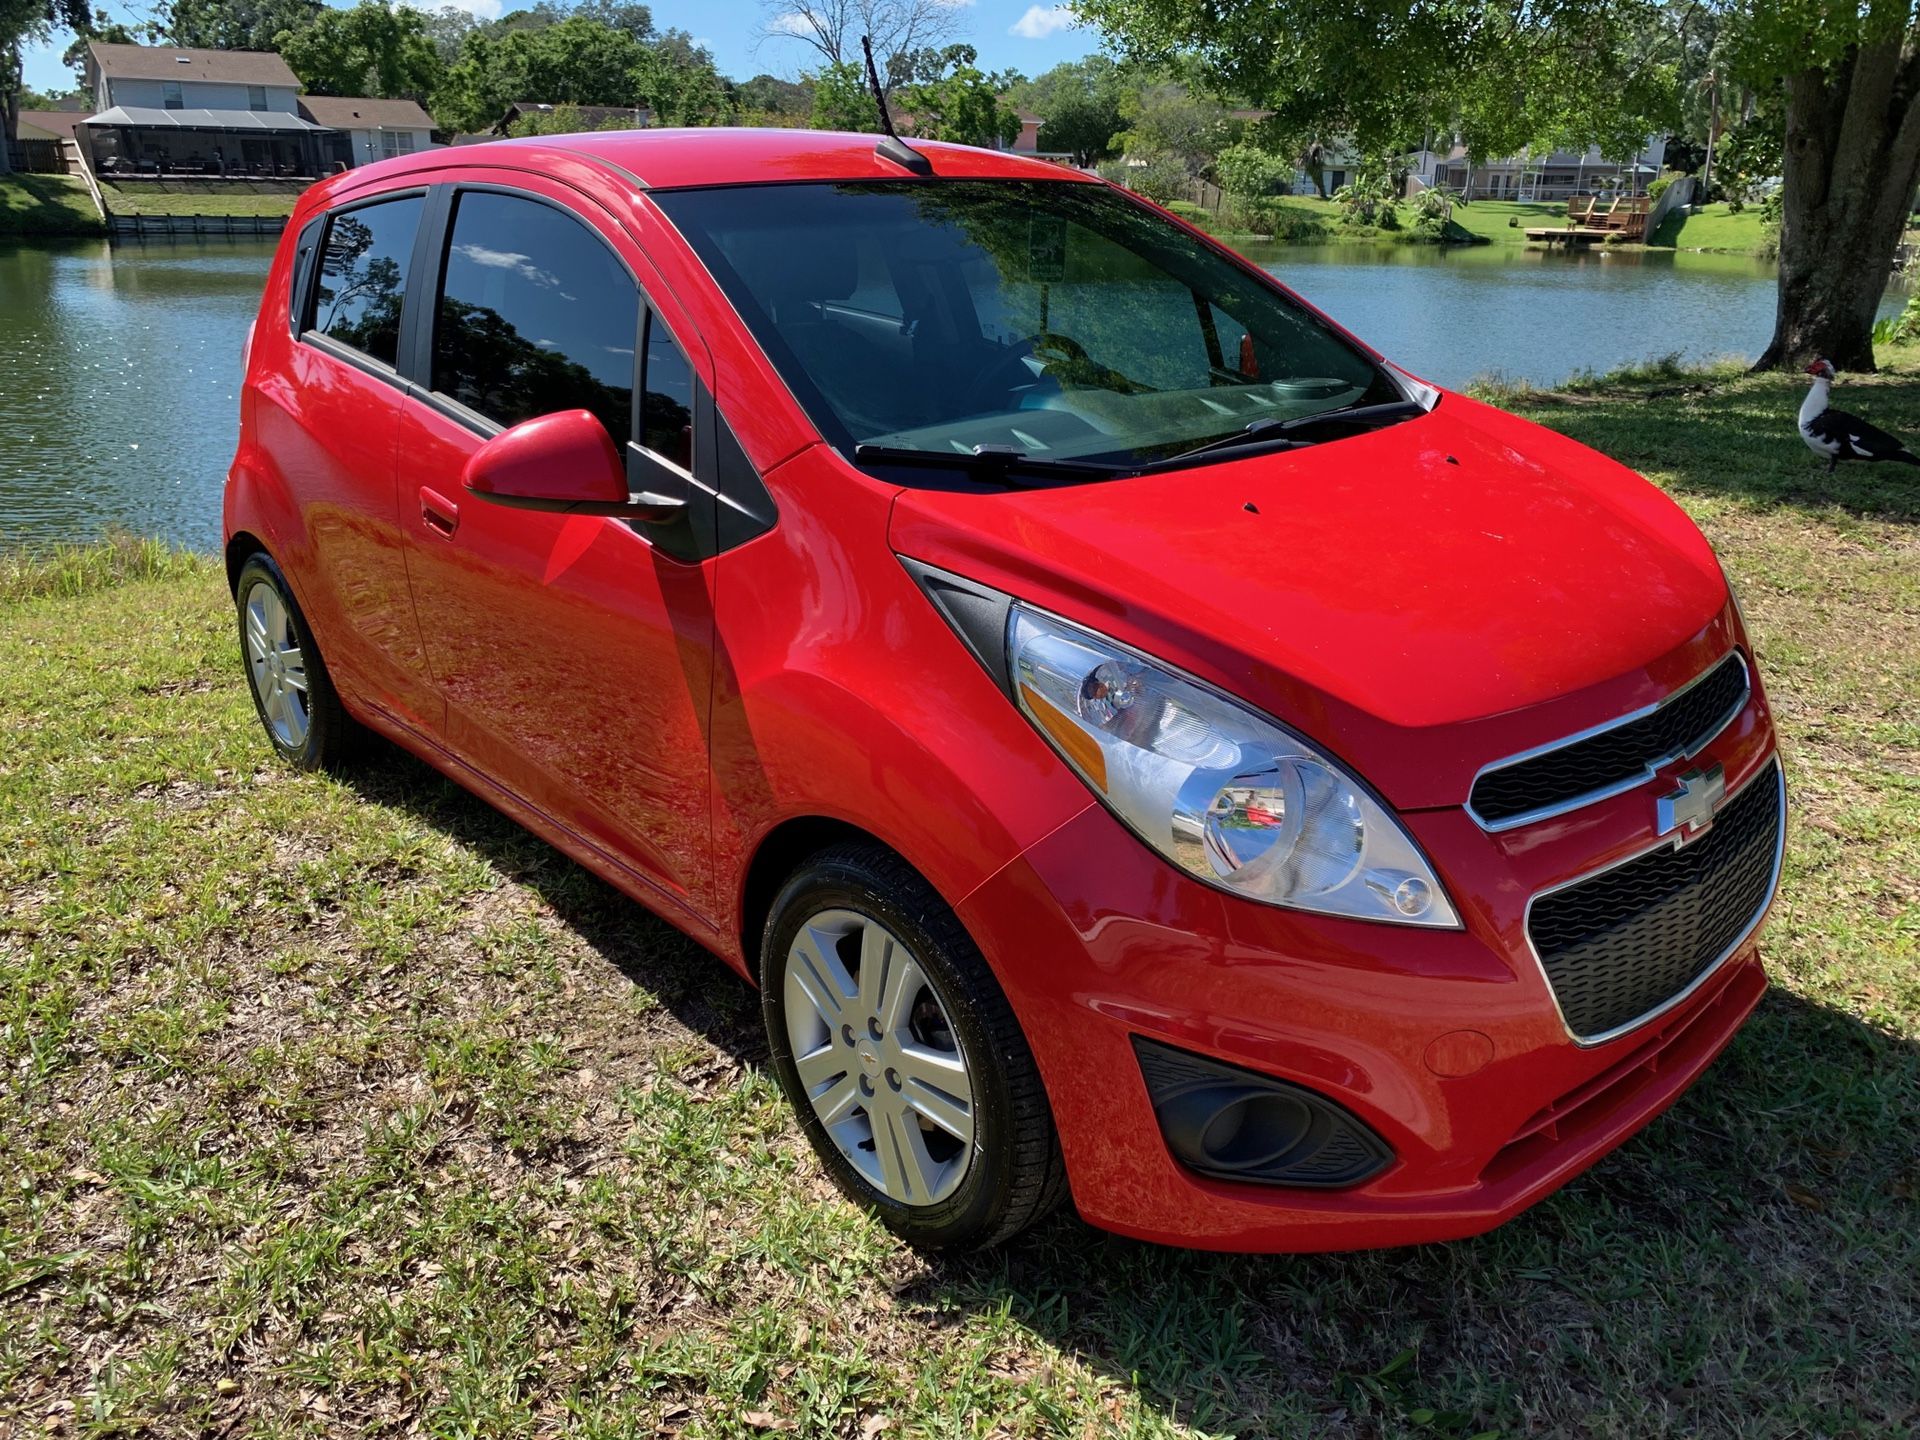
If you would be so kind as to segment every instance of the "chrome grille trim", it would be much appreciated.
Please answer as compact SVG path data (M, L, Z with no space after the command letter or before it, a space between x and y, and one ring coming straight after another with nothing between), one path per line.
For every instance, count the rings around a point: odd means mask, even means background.
M1466 812L1486 833L1498 833L1540 822L1627 792L1655 778L1660 768L1694 755L1713 742L1747 707L1752 701L1752 672L1744 653L1737 649L1730 652L1741 668L1742 684L1739 698L1702 733L1679 748L1643 763L1643 771L1555 803L1492 821L1480 816L1472 801L1474 790L1484 776L1557 752L1644 719L1676 702L1716 673L1725 662L1724 655L1692 679L1653 704L1577 732L1488 763L1476 771L1469 784Z
M1544 960L1532 940L1532 913L1536 900L1584 883L1664 849L1678 849L1690 839L1680 831L1653 844L1576 877L1545 888L1529 897L1522 925L1528 951L1551 999L1564 1032L1581 1048L1597 1047L1622 1037L1675 1009L1700 990L1752 937L1766 917L1777 894L1783 867L1788 817L1788 801L1782 765L1778 753L1723 800L1720 810L1754 785L1771 777L1778 790L1778 824L1771 872L1764 897L1741 932L1684 987L1659 1004L1627 1021L1591 1036L1578 1034L1567 1021Z

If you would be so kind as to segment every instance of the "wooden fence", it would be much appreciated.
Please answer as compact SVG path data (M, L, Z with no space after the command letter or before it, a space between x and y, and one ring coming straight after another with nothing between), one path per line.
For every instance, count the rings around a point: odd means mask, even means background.
M66 164L60 141L53 139L22 138L7 142L10 164L15 171L52 174L66 174Z

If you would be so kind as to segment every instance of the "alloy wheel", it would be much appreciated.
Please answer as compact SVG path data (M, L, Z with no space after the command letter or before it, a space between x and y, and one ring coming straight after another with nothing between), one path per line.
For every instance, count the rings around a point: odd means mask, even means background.
M934 1204L951 1195L965 1178L974 1150L974 1086L946 1006L907 946L877 920L849 909L827 909L813 915L801 926L790 947L785 971L784 1006L788 1038L800 1082L827 1136L862 1177L890 1200L913 1207Z
M244 636L250 681L268 725L276 739L289 750L299 751L306 742L310 723L306 661L287 604L277 588L267 580L257 578L247 591L244 603Z

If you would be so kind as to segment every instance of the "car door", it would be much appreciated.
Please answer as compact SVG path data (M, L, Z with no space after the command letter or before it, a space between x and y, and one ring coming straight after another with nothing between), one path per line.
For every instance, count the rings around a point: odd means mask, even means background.
M445 744L458 758L697 917L708 910L701 893L709 851L707 722L712 661L711 566L701 559L713 522L710 494L673 524L646 528L620 519L543 513L491 504L462 491L462 471L475 450L503 428L555 411L584 408L599 418L628 457L639 490L692 479L697 382L686 346L645 302L634 270L645 260L608 217L558 184L533 190L474 184L446 187L438 197L437 296L414 336L414 392L403 408L400 453L408 573L433 676L447 703Z
M300 509L302 535L283 538L282 566L326 649L335 681L362 703L385 711L418 732L438 733L441 704L432 684L403 561L396 461L405 385L397 364L409 292L408 277L426 211L427 191L417 187L348 203L311 222L297 244L289 317L285 364L262 365L253 418L261 455L270 456Z

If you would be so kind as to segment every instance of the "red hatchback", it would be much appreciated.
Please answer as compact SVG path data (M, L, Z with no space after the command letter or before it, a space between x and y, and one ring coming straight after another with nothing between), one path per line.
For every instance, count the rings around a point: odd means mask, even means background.
M1086 1220L1137 1237L1224 1249L1307 1250L1402 1244L1485 1231L1575 1176L1669 1105L1730 1039L1765 987L1754 939L1779 877L1786 801L1768 710L1734 600L1706 540L1662 492L1575 442L1406 375L1227 249L1125 192L1057 167L959 147L877 148L871 137L719 130L588 135L437 151L346 173L306 192L275 262L252 337L224 524L246 665L269 738L295 764L332 764L364 726L424 757L709 947L762 990L772 1063L826 1169L909 1240L947 1248L1002 1241L1070 1194Z

